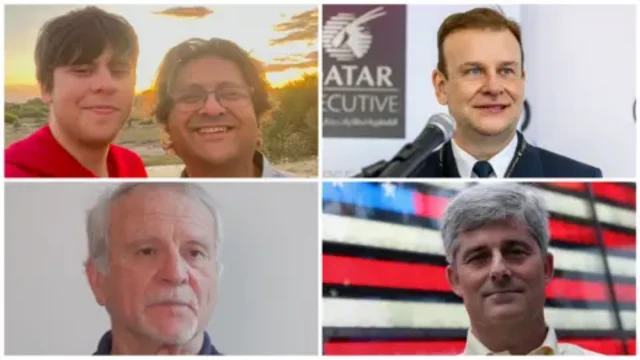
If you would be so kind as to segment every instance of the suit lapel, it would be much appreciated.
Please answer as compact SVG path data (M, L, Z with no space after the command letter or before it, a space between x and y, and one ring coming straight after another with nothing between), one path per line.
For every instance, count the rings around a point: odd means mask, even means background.
M518 131L518 149L520 149L522 144L525 144L525 148L521 156L515 165L514 169L510 177L540 177L544 176L544 172L540 155L539 150L535 147L527 143L522 134Z
M442 156L441 172L443 177L454 178L459 178L460 176L452 149L451 140L443 146L443 154L439 154L439 156Z

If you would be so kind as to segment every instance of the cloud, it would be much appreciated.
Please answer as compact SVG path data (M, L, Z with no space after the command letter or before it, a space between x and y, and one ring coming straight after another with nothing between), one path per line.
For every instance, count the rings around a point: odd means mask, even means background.
M303 69L317 67L317 60L309 60L309 61L293 63L279 63L263 64L263 67L266 72L278 72L287 70L292 69Z
M181 18L203 18L208 16L213 13L213 10L200 6L196 6L192 7L172 7L159 12L154 12L154 14L159 15Z
M270 46L274 46L281 45L297 41L304 41L308 44L313 44L317 41L318 21L318 9L314 9L292 16L290 19L275 25L274 30L278 32L287 33L286 35L269 41Z
M318 51L313 51L306 54L294 54L282 57L278 57L273 59L273 63L265 64L267 63L261 63L261 65L266 72L277 72L295 68L302 69L310 68L318 66Z

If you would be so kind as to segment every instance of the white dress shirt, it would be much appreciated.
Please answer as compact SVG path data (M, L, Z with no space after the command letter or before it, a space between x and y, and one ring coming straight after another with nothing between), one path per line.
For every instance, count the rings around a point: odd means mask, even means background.
M506 147L490 159L488 161L491 165L493 169L493 173L489 177L494 177L503 178L517 150L518 137L516 134ZM473 167L478 160L464 150L452 138L452 149L457 168L461 178L475 178L479 177L473 172Z
M548 328L547 334L542 344L527 355L601 355L601 354L588 350L582 348L576 345L568 343L559 343L557 339L555 331L550 326ZM468 332L465 349L462 355L480 355L484 356L489 355L511 355L508 351L496 352L491 351L474 336L470 329Z

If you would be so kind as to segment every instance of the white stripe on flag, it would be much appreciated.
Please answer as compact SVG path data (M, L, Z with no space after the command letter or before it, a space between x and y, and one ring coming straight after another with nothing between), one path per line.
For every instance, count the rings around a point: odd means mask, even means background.
M323 239L328 241L387 249L421 253L444 256L444 249L439 232L435 230L405 225L385 223L378 221L355 218L330 214L323 214L322 222L323 234ZM604 273L604 265L598 252L589 253L584 251L568 250L550 246L550 251L554 256L555 269L600 274ZM608 256L608 261L612 274L631 277L635 277L636 271L636 260L615 256Z
M393 328L431 328L452 329L469 327L469 320L463 304L439 303L426 303L402 301L378 300L365 300L330 298L323 298L322 306L323 326L330 327L370 327ZM546 307L545 312L545 318L548 324L555 329L568 330L590 329L595 330L611 330L616 328L615 320L612 312L608 310L590 309L563 309ZM635 330L635 311L620 311L624 330Z
M588 201L582 198L541 188L535 187L536 192L540 194L545 200L549 210L560 214L572 216L591 221L592 219ZM596 201L596 211L599 221L632 229L636 229L635 211L624 208L603 203ZM437 188L441 188L450 190L461 191L469 186L469 182L438 182L428 181L423 183Z
M563 215L567 215L581 218L592 222L591 212L588 201L577 197L558 193L546 190L537 189L546 201L549 210ZM632 229L635 229L635 212L631 210L602 203L596 203L596 211L599 221Z

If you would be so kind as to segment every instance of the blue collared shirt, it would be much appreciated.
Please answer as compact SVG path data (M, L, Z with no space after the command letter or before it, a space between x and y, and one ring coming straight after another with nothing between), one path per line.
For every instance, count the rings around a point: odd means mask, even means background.
M97 350L93 355L111 355L112 349L112 331L107 331L102 337L99 342ZM204 332L204 338L202 346L198 355L221 355L213 345L207 332Z

